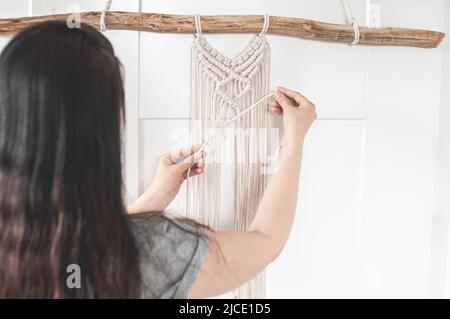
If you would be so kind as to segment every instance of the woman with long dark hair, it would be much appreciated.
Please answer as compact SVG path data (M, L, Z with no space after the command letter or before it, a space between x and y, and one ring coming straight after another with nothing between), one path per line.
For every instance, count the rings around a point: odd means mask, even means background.
M279 254L289 234L295 210L303 140L316 115L313 104L296 92L279 88L270 110L283 117L285 134L278 169L271 179L249 231L212 231L191 222L169 218L163 212L179 190L190 167L192 174L201 174L205 168L198 162L204 154L198 154L196 146L180 151L177 160L168 155L161 159L153 185L127 209L122 196L121 138L124 121L124 92L120 64L109 41L92 27L86 25L70 30L64 22L47 22L27 28L10 41L0 56L0 298L176 298L213 296L235 289L261 271ZM69 265L78 265L81 270L81 286L72 288L67 283Z

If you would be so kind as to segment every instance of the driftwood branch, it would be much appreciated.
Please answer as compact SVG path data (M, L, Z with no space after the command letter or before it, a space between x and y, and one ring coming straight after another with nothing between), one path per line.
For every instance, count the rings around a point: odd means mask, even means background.
M108 12L106 16L106 27L111 30L133 30L154 32L195 33L195 21L193 15L180 15L149 13ZM268 33L273 34L284 35L314 40L350 43L354 41L354 32L351 26L320 22L306 19L270 16L270 27ZM445 36L445 33L425 30L397 28L374 28L360 27L361 35L359 43L369 45L406 46L428 48L437 48ZM202 29L204 33L257 33L261 31L264 19L262 15L217 15L213 16L202 16ZM54 15L8 19L0 19L0 35L11 35L30 25L47 20L67 20L70 15L66 14ZM98 28L101 12L85 12L80 14L81 22L86 23Z

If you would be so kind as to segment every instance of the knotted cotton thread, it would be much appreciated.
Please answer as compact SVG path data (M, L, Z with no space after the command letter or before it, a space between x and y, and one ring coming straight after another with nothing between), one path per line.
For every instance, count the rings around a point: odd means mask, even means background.
M239 129L255 128L268 134L270 127L269 113L266 108L256 107L274 94L269 92L270 60L270 49L265 36L269 28L269 16L265 14L263 29L236 58L228 58L213 48L203 36L200 15L195 15L196 32L192 50L191 126L192 142L202 140L199 152L208 149L214 149L214 154L208 153L213 158L204 174L193 177L187 182L187 215L217 230L220 211L220 197L221 166L216 159L220 159L220 145L215 130L232 124ZM234 141L234 159L236 163L234 192L235 196L235 229L246 230L252 222L260 200L264 192L269 177L265 174L261 174L261 168L271 153L269 139L256 139L253 131L248 134L237 134ZM262 273L240 288L235 293L238 298L264 298L265 293L264 274ZM226 116L232 112L234 116Z

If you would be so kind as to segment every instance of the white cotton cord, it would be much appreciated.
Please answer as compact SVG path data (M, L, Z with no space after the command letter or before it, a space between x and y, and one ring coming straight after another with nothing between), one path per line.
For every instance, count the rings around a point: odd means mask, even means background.
M229 119L223 124L219 126L216 127L218 128L222 128L227 126L232 122L243 116L245 114L250 111L257 106L262 102L267 99L275 95L274 94L273 92L266 95L260 99L256 102L251 105L235 115L235 116L230 119Z
M354 23L353 21L352 26L354 30L355 36L354 41L350 44L353 45L357 45L359 43L360 37L360 32L358 24L355 21Z
M263 28L260 34L261 35L265 35L267 32L269 28L270 24L270 16L268 14L264 14L264 23Z
M107 31L106 30L106 26L105 21L107 10L108 12L111 8L112 4L112 0L107 0L103 9L102 12L100 19L100 30L103 32Z
M230 119L226 120L222 125L219 125L223 111L227 108L225 103L219 112L219 116L215 123L211 128L206 134L206 136L199 149L195 154L200 154L211 141L214 137L214 131L217 129L226 127L233 122L240 118L247 113L259 105L265 100L270 98L275 95L273 92L268 94L261 98L257 101L240 112ZM190 167L187 172L186 178L189 178L191 171Z
M353 28L354 34L354 39L351 45L356 45L359 43L360 39L360 31L359 26L356 21L353 15L349 1L350 0L341 0L344 10L345 14L347 23L349 25Z
M200 15L198 14L196 14L195 17L196 33L197 37L198 36L202 34L201 19Z
M219 112L219 117L215 122L215 123L207 133L205 138L201 145L201 146L197 152L198 153L202 152L205 148L211 141L214 137L214 132L216 129L223 128L227 127L227 126L241 117L259 105L265 100L275 95L274 94L273 92L268 94L261 98L257 101L240 112L230 119L226 120L221 126L219 122L222 119L221 116L226 108L225 105L223 106Z

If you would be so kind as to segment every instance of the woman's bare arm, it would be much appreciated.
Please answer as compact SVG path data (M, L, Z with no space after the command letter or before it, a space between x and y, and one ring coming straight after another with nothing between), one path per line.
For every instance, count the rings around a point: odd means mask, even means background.
M163 212L172 201L178 193L181 186L187 177L186 175L189 168L191 168L190 173L190 177L204 173L204 165L201 161L206 155L205 151L198 152L201 145L193 145L193 146L180 149L165 155L159 159L155 176L149 188L137 199L127 207L128 214L134 214L148 212Z
M280 155L278 168L271 178L259 206L252 224L247 231L225 231L209 232L210 241L209 250L199 274L190 293L189 298L199 298L215 296L232 290L245 283L260 272L279 255L289 235L293 223L297 199L303 144L304 138L310 126L316 117L314 105L299 93L279 87L275 100L271 106L271 111L283 116L284 128L285 132Z

